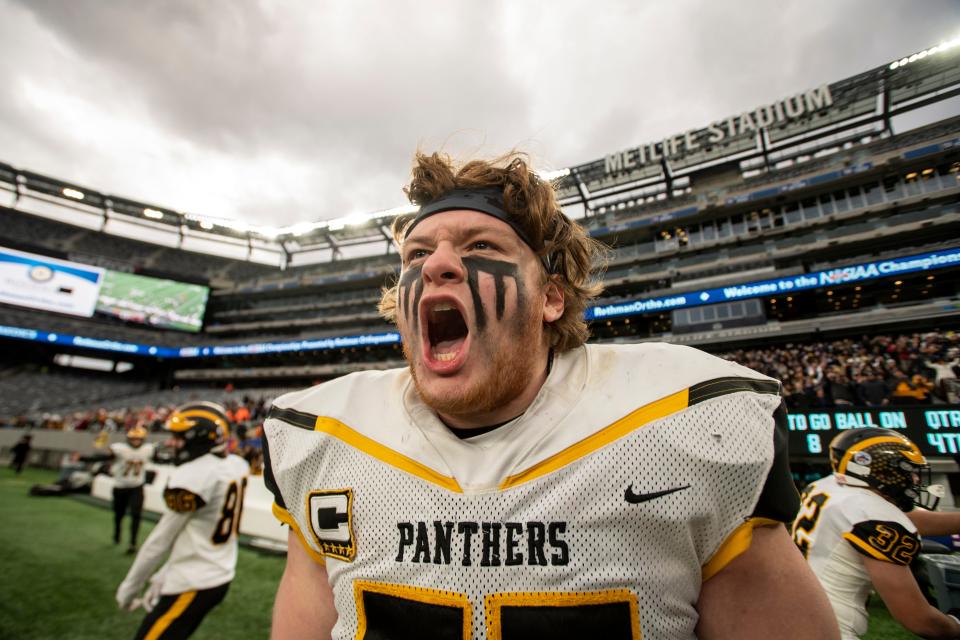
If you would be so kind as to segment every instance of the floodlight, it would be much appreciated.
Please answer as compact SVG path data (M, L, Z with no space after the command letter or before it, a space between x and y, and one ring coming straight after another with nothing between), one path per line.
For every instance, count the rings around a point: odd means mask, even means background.
M939 44L893 62L889 66L889 70L895 70L915 61L923 59L931 55L951 49L960 45L960 35L949 40L941 42Z
M285 233L285 229L271 226L258 226L252 228L251 231L264 238L271 240L276 240L277 237Z
M143 211L144 216L153 219L162 219L165 215L160 211L155 209L149 208L145 208Z
M370 218L369 214L358 213L354 213L340 219L344 225L349 226L358 226L366 223Z
M409 204L385 210L376 215L379 217L393 217L416 212L420 208L415 205Z
M63 195L77 200L82 200L85 198L85 194L78 190L70 188L64 188L62 191Z
M278 230L278 234L305 235L319 229L327 226L327 222L301 222Z

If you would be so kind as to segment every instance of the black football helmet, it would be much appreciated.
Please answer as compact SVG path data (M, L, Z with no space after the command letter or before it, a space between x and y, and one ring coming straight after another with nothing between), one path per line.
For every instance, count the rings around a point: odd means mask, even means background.
M174 455L174 462L179 465L209 453L218 453L225 450L229 429L229 421L223 407L215 403L198 401L183 405L174 410L169 417L165 426L171 433L173 437L181 440L182 444Z
M903 511L909 511L917 506L933 510L943 495L943 485L931 485L931 468L915 443L898 432L888 429L871 427L846 431L835 437L828 446L832 470L849 485L871 487Z

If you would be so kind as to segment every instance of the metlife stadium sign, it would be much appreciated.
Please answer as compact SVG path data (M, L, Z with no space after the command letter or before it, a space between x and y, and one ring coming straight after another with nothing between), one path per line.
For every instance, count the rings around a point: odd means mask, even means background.
M664 158L668 160L711 147L729 138L755 135L758 130L777 125L783 125L797 119L827 110L835 104L829 85L822 85L814 89L754 109L713 123L703 128L690 130L667 138L662 141L653 142L605 156L604 169L607 174L631 170Z
M783 278L766 280L697 291L671 296L646 299L589 308L585 314L587 321L592 320L643 314L767 296L773 296L805 290L870 280L883 277L960 266L960 248L943 251L932 252L882 261L871 262Z

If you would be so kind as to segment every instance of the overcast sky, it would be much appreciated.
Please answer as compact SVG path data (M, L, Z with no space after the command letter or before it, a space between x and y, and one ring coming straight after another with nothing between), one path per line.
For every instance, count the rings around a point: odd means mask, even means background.
M889 62L960 34L960 2L953 0L737 0L496 2L312 0L278 2L242 0L108 2L104 0L0 0L0 161L106 192L190 213L236 219L259 225L280 226L390 208L406 203L402 192L415 148L443 149L457 156L492 156L515 146L531 152L538 167L558 170L716 120Z

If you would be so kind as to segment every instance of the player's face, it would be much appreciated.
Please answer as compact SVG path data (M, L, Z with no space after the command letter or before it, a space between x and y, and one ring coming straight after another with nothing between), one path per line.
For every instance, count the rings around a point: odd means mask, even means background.
M405 352L419 392L424 401L453 426L480 426L515 416L526 408L522 398L532 399L543 381L548 349L543 323L555 321L562 313L562 295L546 280L536 255L507 224L487 214L468 210L458 210L436 214L417 224L402 246L403 269L399 280L397 314Z

